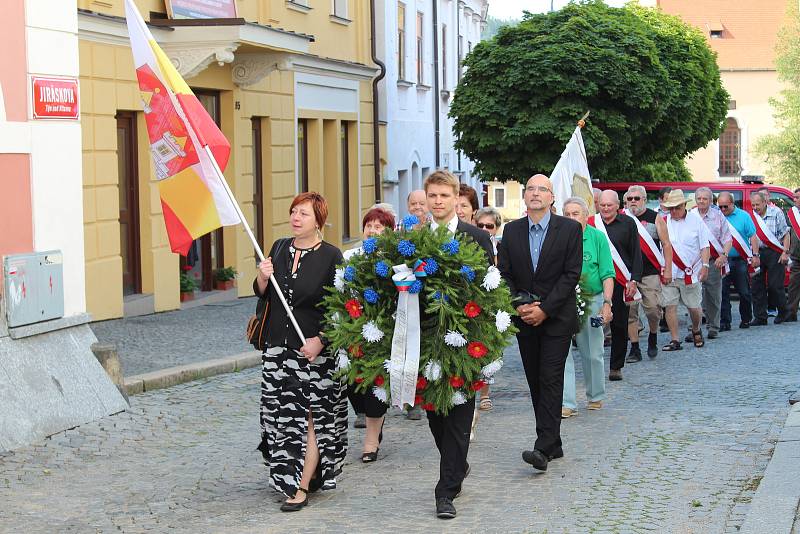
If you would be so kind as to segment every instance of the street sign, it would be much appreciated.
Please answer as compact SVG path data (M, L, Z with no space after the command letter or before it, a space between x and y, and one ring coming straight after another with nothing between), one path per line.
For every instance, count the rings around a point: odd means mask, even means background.
M77 78L31 76L32 100L32 119L48 119L79 120L79 87Z

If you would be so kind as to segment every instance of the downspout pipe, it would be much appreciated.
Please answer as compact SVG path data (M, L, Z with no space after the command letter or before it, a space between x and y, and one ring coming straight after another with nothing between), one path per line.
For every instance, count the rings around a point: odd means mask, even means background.
M386 71L385 65L377 56L376 31L376 17L375 0L370 0L370 5L371 15L370 19L371 51L372 61L380 67L380 72L377 77L372 80L373 128L373 154L375 203L381 203L381 198L382 180L381 175L380 152L379 109L379 96L378 83L385 77Z
M438 31L438 0L432 0L432 7L433 37L433 67L434 73L433 78L434 86L433 90L434 108L434 133L435 163L437 170L440 166L440 129L439 74L439 54Z

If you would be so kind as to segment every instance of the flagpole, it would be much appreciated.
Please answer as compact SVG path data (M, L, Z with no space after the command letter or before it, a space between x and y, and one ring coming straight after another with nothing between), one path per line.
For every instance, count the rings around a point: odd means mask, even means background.
M216 173L237 213L242 225L251 241L260 260L264 261L265 257L241 209L213 155L209 146L205 144L204 149L211 161ZM306 339L283 294L277 281L272 274L269 279L273 286L297 334L300 338L305 345Z

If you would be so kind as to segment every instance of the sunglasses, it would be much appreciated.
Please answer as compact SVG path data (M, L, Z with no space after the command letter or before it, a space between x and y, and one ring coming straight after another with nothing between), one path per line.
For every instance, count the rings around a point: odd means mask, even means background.
M630 196L625 199L628 201L638 201L642 199L642 197L640 196Z
M482 229L486 229L491 230L495 229L495 224L491 223L477 223L477 227Z
M726 209L732 207L730 204L718 204L718 207L721 209Z

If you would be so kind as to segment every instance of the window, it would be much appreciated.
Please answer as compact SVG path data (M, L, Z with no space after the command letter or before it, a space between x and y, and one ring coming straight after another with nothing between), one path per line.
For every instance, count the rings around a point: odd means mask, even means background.
M494 208L505 208L505 189L500 187L494 187Z
M299 119L297 129L298 176L300 184L300 192L307 192L309 188L308 146L308 121L305 119Z
M741 170L740 160L741 156L740 152L741 132L735 119L728 118L719 140L719 175L728 177L733 176L737 176Z
M714 39L718 39L722 38L722 30L711 30L710 33L710 38Z
M417 11L416 26L416 65L417 83L420 84L424 83L423 72L424 65L423 62L424 53L423 44L423 21L424 23L423 13Z
M774 191L770 191L770 199L773 204L777 207L781 209L788 218L788 212L794 205L793 199L787 195L781 192Z
M347 0L332 0L333 4L333 15L343 19L347 19Z
M258 245L264 250L263 205L263 183L262 138L262 122L260 117L253 117L251 120L252 131L253 173L253 206L254 214L255 234Z
M463 74L463 70L462 66L463 62L463 43L464 41L463 36L458 36L458 47L457 52L458 56L457 61L458 59L458 79L460 83Z
M405 9L404 4L398 3L397 33L398 39L397 57L398 75L398 79L405 79Z
M728 110L736 110L736 100L729 100L728 105Z
M442 89L446 90L448 86L447 83L447 26L444 24L442 24L441 42L442 58Z
M351 224L350 209L350 181L349 148L349 143L348 122L342 122L340 129L341 156L342 196L342 240L347 242L350 238L350 228Z

